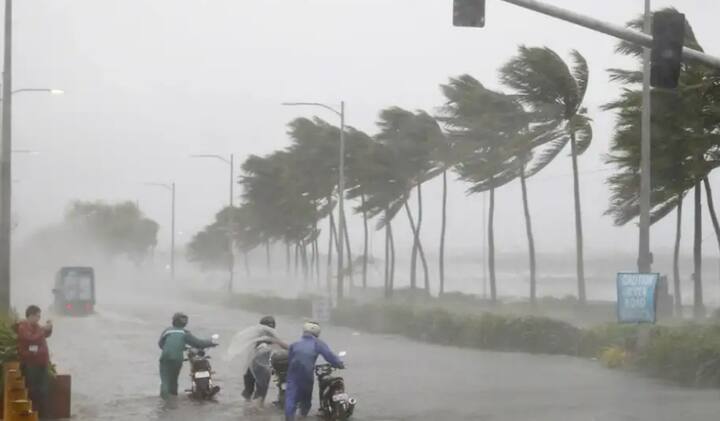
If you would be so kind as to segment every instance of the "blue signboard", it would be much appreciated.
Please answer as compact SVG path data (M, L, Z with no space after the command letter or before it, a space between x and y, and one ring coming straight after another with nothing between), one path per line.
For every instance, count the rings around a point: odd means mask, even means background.
M617 273L617 314L619 323L655 323L656 319L656 294L659 277L658 273Z

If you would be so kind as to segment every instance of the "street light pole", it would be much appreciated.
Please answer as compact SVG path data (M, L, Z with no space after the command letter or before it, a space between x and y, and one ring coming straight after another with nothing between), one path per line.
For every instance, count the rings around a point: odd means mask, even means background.
M341 124L340 129L339 176L338 187L339 224L338 233L338 240L340 245L338 255L338 269L337 292L337 299L338 305L343 298L344 294L344 284L343 280L344 276L344 250L345 244L344 240L345 232L344 193L345 187L345 178L344 174L345 158L345 102L341 100L340 117Z
M639 238L638 271L642 273L647 273L651 272L652 256L650 250L650 201L651 179L651 99L650 82L651 50L646 47L643 51L643 82L641 128L641 150L640 193ZM644 32L648 35L651 31L651 11L650 0L645 0L644 21Z
M234 208L234 154L230 153L229 159L217 154L195 154L190 156L193 158L210 158L217 159L229 165L229 173L230 177L229 182L229 206L231 210ZM234 280L234 249L233 245L234 235L234 222L231 215L228 221L227 231L229 248L229 256L228 269L229 275L228 292L232 292Z
M338 224L338 241L339 245L338 250L337 299L338 303L344 298L344 273L343 269L344 259L344 230L345 224L344 201L345 173L344 175L345 155L345 101L340 101L340 111L323 103L305 102L285 102L281 105L288 106L312 106L324 108L338 115L340 119L340 140L338 194L338 205L339 209Z
M175 231L176 209L176 187L175 182L168 183L146 182L145 185L150 186L154 186L163 188L167 190L171 193L171 227L170 250L170 260L171 280L175 281Z
M171 280L174 281L175 279L175 243L176 221L176 186L175 182L171 182L171 232L171 252L170 250Z
M230 163L229 161L230 169L229 191L230 196L229 198L229 202L231 209L234 205L234 154L230 154Z
M10 265L11 243L11 194L12 182L11 159L12 141L11 137L12 83L12 0L5 0L4 37L3 93L4 103L2 109L2 120L0 156L0 315L10 315L10 278L11 270Z

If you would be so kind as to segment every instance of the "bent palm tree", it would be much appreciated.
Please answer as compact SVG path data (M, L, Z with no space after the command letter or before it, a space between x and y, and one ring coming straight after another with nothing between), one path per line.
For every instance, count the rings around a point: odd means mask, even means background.
M528 115L517 100L511 96L487 89L479 82L468 74L452 79L445 85L441 85L441 89L447 100L440 119L445 125L449 136L454 145L463 151L458 155L464 157L454 166L461 179L470 183L469 193L490 192L490 205L488 219L488 256L491 296L494 302L497 298L495 259L494 216L495 190L517 178L525 161L518 152L518 134L528 126Z
M573 174L573 186L576 244L576 260L578 299L583 304L586 300L586 293L583 252L583 234L578 163L578 157L588 149L592 139L592 129L585 110L582 106L587 88L589 76L587 62L579 52L571 51L573 63L571 68L559 55L549 48L531 48L520 46L518 56L504 66L501 72L502 82L516 91L520 100L533 111L555 121L556 125L565 135L548 142L548 149L530 167L529 173L534 173L551 162L569 142L570 146Z

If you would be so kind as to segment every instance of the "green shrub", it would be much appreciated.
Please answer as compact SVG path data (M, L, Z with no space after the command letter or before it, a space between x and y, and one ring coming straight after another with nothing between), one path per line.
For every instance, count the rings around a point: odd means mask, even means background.
M7 362L16 361L18 360L17 345L17 337L15 331L14 325L17 321L4 319L0 319L0 368ZM0 375L0 388L4 387L4 376Z
M300 317L312 317L312 297L302 297L294 299L289 299L267 295L235 294L227 298L225 304L231 306L240 308L244 310L266 314L285 315Z
M685 325L674 327L656 327L651 332L648 344L637 353L635 364L648 374L682 383L687 385L720 387L720 325Z
M606 348L616 346L626 349L634 349L637 342L639 333L637 325L628 325L613 323L608 323L591 328L583 330L579 345L578 355L586 357L597 357Z
M380 305L371 305L355 306L347 305L333 310L332 318L334 323L373 332L400 334L418 340L434 343L456 345L485 349L573 355L577 352L580 330L567 323L546 318L529 316L519 317L486 313L479 316L454 314L444 309L434 308L413 308L409 306L396 304Z

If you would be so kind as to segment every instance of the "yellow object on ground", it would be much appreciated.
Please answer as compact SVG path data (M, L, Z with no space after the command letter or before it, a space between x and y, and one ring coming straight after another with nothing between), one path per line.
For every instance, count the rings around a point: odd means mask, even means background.
M4 399L3 418L4 421L38 421L38 413L32 410L32 403L28 398L28 392L26 388L25 381L20 370L20 366L18 362L10 362L4 364L3 368L4 388L3 395Z
M600 359L607 367L612 368L618 368L623 366L626 364L628 355L625 349L621 347L617 346L611 346L604 349L600 355Z

